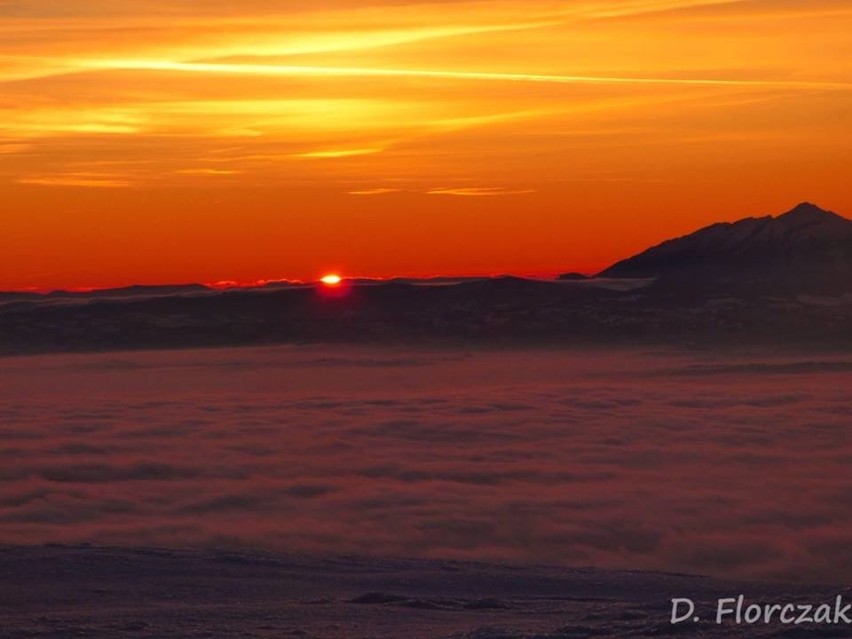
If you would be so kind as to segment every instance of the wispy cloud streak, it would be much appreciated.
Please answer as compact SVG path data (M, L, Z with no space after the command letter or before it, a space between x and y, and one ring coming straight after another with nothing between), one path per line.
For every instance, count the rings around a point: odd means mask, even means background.
M380 153L386 149L380 147L369 147L371 148L348 149L334 149L314 151L297 154L293 157L321 159L327 159L344 158L357 156L370 155Z
M123 60L85 63L86 67L93 69L108 69L130 71L166 71L186 73L207 73L270 76L360 77L364 78L381 77L499 81L568 84L646 84L745 87L761 87L815 89L852 89L852 83L837 82L757 79L684 78L599 76L587 75L561 75L522 73L380 68L216 63L200 62L176 62L149 60Z
M69 187L98 188L126 188L132 185L130 181L123 179L118 179L107 177L88 176L84 174L70 174L66 175L30 176L21 177L15 181L20 184L42 186Z
M496 187L458 187L456 188L440 188L432 189L426 192L429 195L444 195L468 197L481 197L509 195L534 193L535 189L507 189Z

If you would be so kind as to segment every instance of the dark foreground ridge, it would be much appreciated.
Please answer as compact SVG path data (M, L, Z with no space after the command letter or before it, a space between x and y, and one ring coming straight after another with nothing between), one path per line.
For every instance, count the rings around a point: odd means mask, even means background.
M552 344L800 345L833 348L852 348L852 221L807 203L777 217L750 218L734 223L717 224L660 245L613 266L593 279L570 273L555 282L515 278L354 281L339 289L285 283L254 289L217 291L196 285L177 287L133 287L112 293L35 295L0 293L0 354L20 354L44 352L258 345L277 343L341 342L354 343L421 342L425 343Z
M0 354L264 345L279 343L389 343L525 345L661 344L690 345L742 344L822 346L835 349L852 347L852 295L839 296L724 293L636 281L545 282L507 278L443 286L396 284L357 286L331 293L321 288L307 287L277 290L239 290L201 295L177 295L140 299L88 299L71 303L15 302L0 304Z
M516 566L421 560L387 560L340 557L313 558L241 552L64 546L0 548L0 617L4 639L86 637L94 638L231 637L330 639L371 638L386 639L576 639L588 637L629 637L638 639L657 636L778 638L849 636L849 625L715 624L718 599L744 595L750 603L834 605L838 596L849 602L850 592L838 587L767 584L744 584L676 574ZM700 622L671 626L671 598L692 598Z

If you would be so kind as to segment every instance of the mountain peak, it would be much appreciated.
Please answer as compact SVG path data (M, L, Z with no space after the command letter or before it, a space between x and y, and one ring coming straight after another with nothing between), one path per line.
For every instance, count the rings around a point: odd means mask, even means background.
M820 207L810 202L802 202L792 209L781 215L776 219L788 219L792 218L813 220L815 221L823 219L841 217L836 214Z
M803 201L787 213L806 212L820 212L824 213L828 212L828 211L811 202Z
M776 229L786 232L800 232L821 233L830 236L836 233L849 237L852 222L833 212L829 211L809 202L804 202L772 220Z

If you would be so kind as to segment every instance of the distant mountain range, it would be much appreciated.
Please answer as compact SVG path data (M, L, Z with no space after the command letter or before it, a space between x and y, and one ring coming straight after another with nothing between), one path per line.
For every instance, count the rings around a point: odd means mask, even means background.
M600 273L598 277L617 278L656 278L666 283L676 283L734 291L755 290L796 293L838 293L852 290L852 221L810 203L803 203L777 217L748 218L732 223L718 223L701 229L687 236L666 241L635 256L619 262Z
M573 273L552 281L524 279L519 277L350 280L349 286L335 291L311 284L281 283L256 288L219 290L197 285L166 287L133 287L88 293L0 294L0 354L68 351L173 348L319 342L392 342L537 344L658 344L815 345L832 349L852 349L852 222L811 204L803 204L782 215L712 225L684 237L668 241L610 267L592 279Z
M215 290L201 284L183 284L181 285L134 285L125 287L77 291L56 290L47 293L25 292L0 292L0 302L7 300L40 300L94 298L129 298L156 297L172 295L185 295L211 292Z

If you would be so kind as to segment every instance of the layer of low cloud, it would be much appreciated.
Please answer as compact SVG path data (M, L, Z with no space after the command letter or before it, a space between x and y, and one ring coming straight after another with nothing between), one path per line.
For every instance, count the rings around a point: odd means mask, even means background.
M850 362L840 359L699 357L611 352L418 352L313 347L225 351L46 357L0 360L6 383L0 393L0 543L78 542L166 546L241 546L290 551L501 560L706 573L723 576L842 582L852 576L848 421Z

